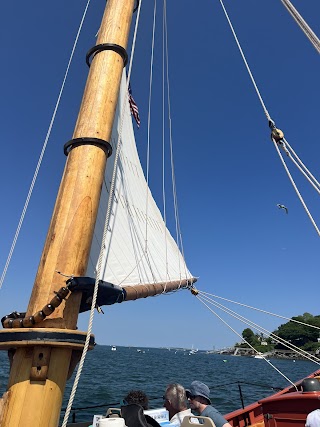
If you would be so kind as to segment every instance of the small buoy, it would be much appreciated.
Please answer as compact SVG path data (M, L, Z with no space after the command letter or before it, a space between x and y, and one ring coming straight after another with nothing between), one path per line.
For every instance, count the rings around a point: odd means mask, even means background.
M224 358L223 362L227 362L226 358L225 360Z

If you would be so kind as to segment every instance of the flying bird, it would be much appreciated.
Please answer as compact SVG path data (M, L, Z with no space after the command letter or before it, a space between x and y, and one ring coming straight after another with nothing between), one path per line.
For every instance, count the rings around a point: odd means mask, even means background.
M282 204L277 204L277 207L280 209L286 210L285 211L288 215L288 211L287 207Z

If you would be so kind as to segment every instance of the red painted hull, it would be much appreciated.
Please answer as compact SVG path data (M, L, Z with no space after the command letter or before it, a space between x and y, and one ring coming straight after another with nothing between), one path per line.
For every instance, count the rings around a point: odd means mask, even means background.
M268 427L304 427L307 415L312 410L320 408L320 391L309 391L311 392L302 391L301 384L303 380L301 380L295 384L298 390L292 386L286 388L262 400L249 405L244 408L231 412L224 416L233 427L263 426ZM320 376L320 371L319 369L306 378L314 378Z

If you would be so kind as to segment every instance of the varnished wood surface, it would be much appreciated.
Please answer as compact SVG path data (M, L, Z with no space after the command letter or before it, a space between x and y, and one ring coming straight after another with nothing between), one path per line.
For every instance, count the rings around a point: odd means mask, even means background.
M105 152L98 147L89 145L76 147L69 153L45 244L26 315L31 316L42 308L65 283L65 278L57 274L56 269L64 274L80 276L85 274L97 212L106 161ZM37 348L28 347L18 348L14 356L8 386L8 398L4 405L1 427L57 427L59 418L61 405L72 352L66 345L61 348L51 348L49 365L47 369L47 377L45 381L31 381L32 364L36 356ZM93 137L109 140L111 133L123 64L122 57L112 51L103 51L93 58L73 138L82 137ZM134 4L134 0L108 0L100 30L97 43L115 43L126 48ZM70 295L41 326L71 329L76 329L81 293Z

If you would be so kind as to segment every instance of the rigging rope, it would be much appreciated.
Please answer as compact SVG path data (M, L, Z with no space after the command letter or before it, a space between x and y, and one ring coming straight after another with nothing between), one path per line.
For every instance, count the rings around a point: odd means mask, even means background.
M315 34L309 26L289 0L281 0L282 3L286 8L303 31L317 51L319 54L320 52L320 41L316 34Z
M149 186L150 154L150 134L151 112L151 107L153 80L154 47L155 43L156 9L156 2L154 3L153 22L150 69L147 133L146 172L146 189L145 206L142 210L147 221L144 221L145 229L143 232L139 222L132 221L131 226L131 231L134 235L136 247L135 248L135 261L130 273L117 281L120 286L128 277L134 270L140 278L140 282L143 283L142 276L148 274L147 271L151 273L151 282L157 283L161 277L155 258L149 250L149 209L150 199L148 184ZM177 273L181 279L187 276L187 269L185 264L183 251L179 253L179 245L182 249L182 239L178 217L177 208L177 198L175 190L173 163L172 137L170 138L171 147L170 152L173 195L176 224L176 230L179 230L180 235L177 235L176 241L178 258ZM170 261L167 248L170 235L166 227L166 206L164 178L164 173L163 171L162 188L162 192L164 200L164 227L164 240L165 246L164 261L166 277L160 280L164 282L172 280L168 272L168 268ZM163 56L166 56L166 60L163 59L163 64L167 63L168 112L170 126L171 124L170 99L168 69L168 54L167 37L166 10L164 6L163 31L165 37L163 43ZM165 74L163 65L163 83L165 80ZM163 121L165 107L163 101ZM91 266L94 268L94 264L90 258ZM164 97L164 90L165 84L163 84L163 99ZM162 164L164 171L164 154ZM163 139L163 153L164 151L164 137ZM142 239L144 242L144 249L142 245ZM183 261L179 258L182 254ZM166 292L166 285L163 291ZM129 203L129 197L126 202ZM110 193L106 187L106 191ZM116 276L116 272L112 273ZM130 190L130 185L127 190ZM134 203L132 202L134 210Z
M282 146L286 151L286 153L297 167L315 188L315 184L319 186L318 182L301 161L294 151L292 151L300 164L301 168L285 148L285 144L288 144L284 137L276 141L273 135L272 139L281 161L292 185L308 216L318 235L320 236L320 231L315 222L302 197L292 177L280 152L278 145ZM268 120L270 129L278 131L275 124L268 112L249 66L239 41L228 14L224 5L223 0L219 0L239 50L250 77L265 114ZM320 49L320 44L319 40L289 1L290 0L281 0L299 24L304 28L305 32L311 32L316 39L316 44ZM306 173L301 169L303 168L306 172ZM317 190L320 195L319 189Z
M206 296L202 296L199 290L200 297L226 313L259 331L266 334L270 337L275 341L281 344L290 349L301 356L315 363L320 365L320 360L315 356L311 355L306 351L300 348L278 336L257 324L242 316L234 311ZM308 323L304 325L309 326Z
M69 59L63 80L59 93L52 116L47 132L40 155L33 177L27 196L14 237L2 274L0 280L0 290L2 286L16 245L20 232L29 204L36 181L45 152L51 133L52 129L60 103L65 85L71 64L78 41L88 9L91 0L88 0L78 29L71 53Z
M183 267L184 269L185 277L187 277L187 268L184 255L182 244L182 237L179 219L178 206L177 190L176 186L175 171L174 165L173 146L172 128L171 105L170 87L169 70L169 64L168 41L167 16L167 14L165 13L165 30L166 64L166 72L167 88L168 110L169 132L170 159L171 165L171 170L172 190L174 202L174 209L176 229L176 235L177 251L179 252L181 245L181 251L184 263ZM180 257L178 257L179 262L180 280L182 280L181 274ZM165 11L166 12L166 0L165 3Z
M162 74L163 88L162 92L163 106L162 140L163 148L162 147L163 157L162 172L163 176L162 180L163 192L163 213L165 228L166 261L167 277L170 280L168 273L167 238L168 231L166 224L166 201L165 178L165 113L164 109L165 101L165 84L166 82L167 96L168 119L169 127L169 151L171 167L171 178L172 190L174 205L175 224L176 230L176 239L178 255L180 279L182 281L182 267L187 278L187 269L184 255L182 247L182 239L178 213L178 205L177 192L175 180L174 160L173 153L172 121L171 112L170 82L169 73L169 62L168 37L166 0L164 0L163 7L163 65ZM180 255L179 257L180 247L182 256L184 263L183 267L180 264ZM166 293L166 284L163 291L163 293Z
M147 130L147 148L146 171L146 181L147 185L146 192L146 216L148 219L149 197L149 190L148 192L149 184L149 179L150 157L150 137L151 115L151 107L153 76L154 54L155 38L156 18L157 4L156 0L155 0L154 4L153 21L152 35L151 52L150 66L149 89L148 109ZM148 223L146 220L145 229L145 251L147 254L148 248Z
M96 278L92 300L87 334L85 343L79 364L69 399L63 422L61 427L66 427L76 392L89 346L90 338L98 293L99 279L101 271L104 245L103 244L108 230L108 226L111 212L111 202L113 197L115 184L117 165L120 153L120 147L122 128L124 116L124 104L121 116L121 121L119 134L116 149L113 173L109 196L108 204L104 229L100 252L98 262ZM132 48L129 65L127 84L127 95L128 93L128 87L130 80L137 33L138 26L142 1L140 0L138 8L133 37Z
M305 203L303 198L296 185L288 168L286 164L280 151L278 143L272 138L274 144L279 156L284 168L293 187L307 214L317 233L320 237L320 231L315 222L310 212Z
M259 90L252 73L250 68L243 51L237 36L230 19L226 9L224 5L223 0L219 0L227 20L237 45L243 60L248 72L260 102L268 121L272 121L271 117L266 107Z
M207 293L198 291L195 293L193 293L202 304L203 304L230 329L238 336L256 353L259 353L253 346L238 333L223 319L213 310L207 305L207 302L211 304L220 309L226 313L250 326L259 331L267 334L274 340L290 349L290 350L303 357L319 365L320 363L320 359L315 356L311 355L305 351L297 347L274 334L261 327L255 323L251 321L222 305L216 302L210 298L206 296L200 295ZM290 383L297 389L296 385L288 378L267 359L262 355L262 358L274 369Z
M280 315L264 310L245 304L238 302L222 297L209 293L203 291L198 291L199 293L201 292L202 295L206 295L211 296L215 298L221 299L225 301L229 302L257 311L276 317L284 319L296 323L313 328L318 329L320 332L320 327L314 326L316 325L311 325L297 320Z
M166 1L164 0L163 5L163 28L162 49L163 47L162 56L162 196L163 208L164 230L165 249L166 267L166 279L169 280L168 273L168 260L167 237L167 232L166 203L166 199L165 176L165 71L164 73L165 65L165 33L166 29L165 25L166 19L165 21L166 9ZM164 292L166 291L166 285L165 283Z
M252 345L247 341L236 331L223 319L214 311L210 308L202 298L198 296L195 297L203 304L217 317L230 329L239 337L244 340L249 347L253 349L252 350L256 352L256 351ZM297 389L297 388L293 382L282 373L279 369L274 366L271 362L264 358L265 361L272 367L282 376L291 384Z

